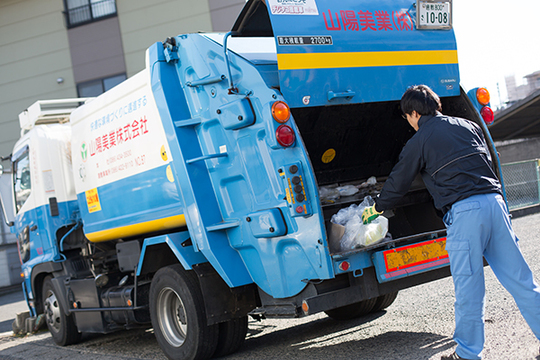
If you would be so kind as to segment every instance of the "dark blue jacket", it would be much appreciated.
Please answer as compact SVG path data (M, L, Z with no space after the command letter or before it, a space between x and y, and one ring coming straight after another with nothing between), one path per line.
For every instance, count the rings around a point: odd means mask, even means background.
M434 199L435 207L445 213L449 210L453 203L477 194L492 193L502 193L500 183L492 168L492 160L484 137L480 127L469 120L445 116L440 113L434 116L422 116L418 121L419 128L415 135L408 141L402 150L398 161L384 185L380 194L376 200L376 210L381 211L391 209L407 192L416 175L420 172L427 189Z

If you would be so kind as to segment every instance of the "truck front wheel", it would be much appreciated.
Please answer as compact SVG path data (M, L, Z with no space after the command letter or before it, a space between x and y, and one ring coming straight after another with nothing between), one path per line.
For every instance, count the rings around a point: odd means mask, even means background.
M81 335L78 331L74 321L73 315L66 316L63 308L54 289L50 276L47 276L44 280L42 291L43 306L45 315L46 323L54 341L57 345L64 346L76 343L80 340Z
M217 325L208 326L206 316L203 297L195 273L191 271L186 271L179 265L172 265L160 269L153 278L150 289L150 306L151 320L158 343L169 359L207 359L212 356L217 346L219 329Z

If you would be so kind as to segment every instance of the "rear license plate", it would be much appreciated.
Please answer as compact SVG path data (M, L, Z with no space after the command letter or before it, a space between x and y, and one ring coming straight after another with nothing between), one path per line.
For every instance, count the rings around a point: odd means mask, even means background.
M379 252L374 255L374 260L378 277L381 282L392 280L405 276L411 275L447 265L449 263L448 254L445 249L446 237L437 239L426 241Z
M452 4L451 0L417 0L417 29L448 29L452 28Z

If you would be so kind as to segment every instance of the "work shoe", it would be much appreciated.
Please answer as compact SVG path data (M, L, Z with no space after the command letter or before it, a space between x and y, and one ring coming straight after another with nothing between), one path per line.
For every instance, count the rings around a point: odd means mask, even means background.
M441 360L468 360L466 359L461 357L454 352L450 355L445 355L441 357Z

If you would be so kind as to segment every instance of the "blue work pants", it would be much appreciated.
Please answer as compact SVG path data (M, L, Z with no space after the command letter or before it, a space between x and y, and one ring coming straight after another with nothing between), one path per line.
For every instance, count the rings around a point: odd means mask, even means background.
M456 326L454 338L457 344L456 353L461 357L467 359L481 359L485 338L484 328L485 290L483 263L484 256L497 278L513 297L523 316L537 338L540 339L540 289L533 277L532 273L521 252L517 242L518 240L513 230L504 200L501 195L493 193L473 196L455 203L445 216L444 221L447 227L447 237L446 248L448 252L455 291L455 320Z

